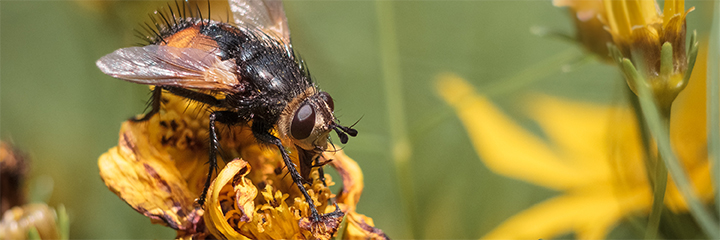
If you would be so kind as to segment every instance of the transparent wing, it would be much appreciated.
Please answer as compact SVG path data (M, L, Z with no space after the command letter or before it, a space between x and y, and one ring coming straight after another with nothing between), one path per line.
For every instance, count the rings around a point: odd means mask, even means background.
M136 83L161 86L176 86L188 88L207 89L234 92L238 91L239 81L236 75L236 66L233 60L223 61L215 54L194 48L178 48L169 46L149 45L150 46L122 48L99 59L96 64L102 72L113 77Z
M235 23L239 26L252 27L256 27L262 30L266 33L275 35L286 44L290 44L290 34L282 2L279 0L229 0L230 6L234 17Z

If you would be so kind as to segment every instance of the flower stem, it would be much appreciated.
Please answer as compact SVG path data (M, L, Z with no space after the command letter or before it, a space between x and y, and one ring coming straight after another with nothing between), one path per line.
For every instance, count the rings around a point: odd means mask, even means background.
M710 166L714 166L711 173L713 185L715 186L715 202L716 214L720 216L720 184L720 68L720 56L717 54L720 49L720 20L720 2L715 1L713 20L708 47L707 72L706 87L707 85L707 117L708 139L708 149Z
M637 72L629 59L622 59L622 66L626 71L638 87L637 88L642 111L651 133L659 149L660 156L672 177L680 192L687 202L689 207L690 213L698 223L703 231L709 238L714 239L720 238L720 233L717 232L718 224L713 218L708 210L702 204L699 200L692 184L688 178L684 168L682 167L672 149L669 138L669 130L663 126L661 114L655 103L654 99L647 85L641 84L645 81Z
M654 157L655 161L653 161L655 174L653 177L653 203L648 222L645 234L645 239L656 239L658 235L660 219L663 211L668 175L668 171L665 165L659 158L664 158L657 147L658 146L653 146L655 152ZM668 108L668 111L663 111L662 117L663 127L665 129L669 132L669 121L670 113Z
M376 5L380 43L380 50L381 64L385 89L385 94L387 98L387 107L389 119L389 127L392 158L395 164L396 176L399 186L405 214L409 228L409 235L404 237L410 239L419 237L418 229L414 188L410 161L412 152L408 134L406 128L407 123L405 119L404 109L402 79L400 71L399 54L395 25L393 1L377 0Z

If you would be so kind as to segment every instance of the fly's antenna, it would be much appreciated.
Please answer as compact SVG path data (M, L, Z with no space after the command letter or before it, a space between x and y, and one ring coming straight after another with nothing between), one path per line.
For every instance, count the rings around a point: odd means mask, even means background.
M352 137L356 137L358 133L357 130L350 127L341 126L341 125L334 124L332 128L336 133L340 139L340 140L342 144L346 144L347 143L349 139L348 135Z

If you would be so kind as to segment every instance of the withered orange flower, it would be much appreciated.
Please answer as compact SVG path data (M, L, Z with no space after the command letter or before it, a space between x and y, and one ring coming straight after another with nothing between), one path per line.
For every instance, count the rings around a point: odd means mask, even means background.
M209 112L204 106L170 94L163 94L161 112L145 122L126 121L122 124L118 146L112 148L99 158L100 175L108 187L137 211L149 217L153 223L163 224L177 230L177 238L264 239L327 239L340 236L351 239L387 238L382 231L374 227L372 219L356 212L355 208L363 188L363 177L359 166L341 150L327 151L321 157L321 161L337 170L342 178L343 189L336 195L328 188L335 184L328 174L324 176L326 185L322 180L317 167L310 172L311 179L306 179L309 193L320 213L331 213L320 222L309 221L309 206L291 178L277 149L259 144L253 136L250 128L239 126L220 126L219 135L222 151L219 172L212 183L204 207L196 204L195 199L200 195L206 177L209 145L207 141ZM296 149L288 147L289 154L298 167Z

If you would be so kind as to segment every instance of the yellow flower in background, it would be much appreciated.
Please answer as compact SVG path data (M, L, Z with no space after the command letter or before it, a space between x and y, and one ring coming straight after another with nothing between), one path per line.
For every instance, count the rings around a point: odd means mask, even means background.
M557 7L567 7L572 16L576 31L575 38L584 48L606 62L612 62L607 46L607 42L612 42L612 35L607 31L599 16L606 15L602 0L553 0L553 5Z
M14 207L4 212L0 221L0 239L16 240L29 239L67 239L67 236L60 237L60 228L57 223L57 213L54 209L43 203L35 203ZM28 237L30 231L34 231L38 238Z
M577 37L579 42L593 53L606 60L619 61L611 58L612 53L607 47L607 43L617 47L621 56L612 56L616 58L628 58L646 81L663 110L668 110L675 97L687 86L687 78L686 73L689 67L688 55L686 48L686 15L695 8L685 11L684 0L665 0L663 12L659 12L659 8L655 0L554 0L553 5L560 7L569 7L570 11L578 14L574 19L577 29ZM629 87L637 93L635 83L628 74L626 77ZM668 49L668 59L662 60L664 44Z
M334 197L341 212L322 222L310 224L307 218L309 207L303 196L289 177L281 156L276 149L260 145L253 136L250 128L238 126L232 127L219 126L219 135L223 157L228 161L211 184L204 208L196 204L194 200L201 194L207 173L208 147L207 143L209 111L199 104L170 94L163 94L161 112L145 122L126 121L121 127L119 144L99 158L100 175L107 186L137 211L149 217L153 223L163 224L177 230L177 238L264 239L327 239L341 234L344 238L386 238L381 230L374 227L371 219L355 212L355 207L363 188L361 171L357 164L340 150L324 153L322 158L342 176L343 189L336 195L331 193L329 187L335 184L329 175L325 175L327 186L322 183L317 168L312 171L308 191L320 213L331 213L335 211L335 205L329 203ZM291 158L297 162L297 151L292 147L288 147ZM344 230L337 234L342 225Z
M685 73L688 69L688 60L686 51L686 15L694 8L684 11L684 0L665 0L663 13L659 13L657 3L653 0L638 0L634 1L626 0L619 1L615 0L604 0L604 6L607 12L606 23L609 31L613 37L615 46L619 49L623 57L630 59L641 75L645 78L661 107L668 108L677 95L684 89L687 84ZM670 59L662 59L663 44L668 44L672 49L668 52ZM637 93L635 83L627 77L629 86Z
M501 175L522 180L561 192L558 196L542 202L511 217L483 237L489 239L546 239L574 232L579 239L603 239L621 219L631 215L647 215L652 207L652 191L646 177L641 140L638 134L638 127L630 108L569 101L545 95L534 95L529 98L526 105L531 118L537 121L548 138L544 139L524 129L494 106L491 101L475 92L474 88L458 76L449 74L440 76L438 88L442 98L454 108L467 130L476 151L485 165L491 170ZM701 148L705 142L705 125L697 122L704 118L704 106L699 106L698 101L704 101L704 81L698 79L691 90L679 100L678 106L683 115L673 119L672 126L676 150L702 199L709 202L713 196L706 149ZM687 206L674 184L670 181L665 203L672 211L687 212Z
M30 239L69 239L69 223L67 213L62 205L58 206L57 210L44 203L26 203L24 184L26 176L30 169L30 161L26 154L8 142L0 141L0 189L2 190L0 194L2 205L2 217L0 220L0 240L9 239L17 240Z

